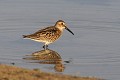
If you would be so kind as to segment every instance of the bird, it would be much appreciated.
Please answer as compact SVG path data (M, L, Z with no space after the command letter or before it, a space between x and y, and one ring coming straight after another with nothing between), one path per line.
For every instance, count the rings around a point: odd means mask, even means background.
M35 41L44 43L44 47L43 45L44 50L48 49L48 44L52 43L59 39L59 38L62 34L64 29L68 30L68 31L74 35L74 34L66 25L66 23L62 20L58 20L55 24L54 26L51 26L41 29L34 33L29 35L23 35L23 38L30 39Z

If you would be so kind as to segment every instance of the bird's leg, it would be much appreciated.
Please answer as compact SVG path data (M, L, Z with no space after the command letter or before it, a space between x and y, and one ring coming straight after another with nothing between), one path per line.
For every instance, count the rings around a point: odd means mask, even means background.
M44 51L46 46L45 45L44 46L43 45Z
M48 45L46 45L46 49L48 49Z
M48 45L45 45L43 46L44 50L48 49Z

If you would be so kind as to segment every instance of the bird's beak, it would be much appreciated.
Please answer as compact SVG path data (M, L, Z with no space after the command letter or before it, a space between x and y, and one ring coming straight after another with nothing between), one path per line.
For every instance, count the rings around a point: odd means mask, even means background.
M70 29L65 26L66 31L67 30L74 35L74 34Z

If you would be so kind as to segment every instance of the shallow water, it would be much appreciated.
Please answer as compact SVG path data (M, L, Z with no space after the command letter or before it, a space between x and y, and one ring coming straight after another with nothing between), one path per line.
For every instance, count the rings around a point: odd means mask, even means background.
M110 80L119 80L120 78L120 44L120 1L118 0L73 0L75 1L69 0L51 0L53 1L47 0L0 0L0 63L10 64L15 63L16 66L19 66L32 69L34 68L38 68L44 71L55 72L54 68L54 64L44 64L32 63L31 64L32 60L26 60L22 58L25 58L27 54L28 55L33 53L42 49L43 44L42 43L38 43L30 40L24 39L22 39L22 35L25 34L29 34L34 32L42 28L50 25L54 25L55 22L59 19L63 19L67 24L69 28L73 31L75 35L74 36L65 30L63 36L57 41L49 46L50 49L55 51L61 55L65 68L63 72L61 73L68 74L86 76L93 76L102 78ZM68 61L70 60L72 62L68 63L67 63L63 61Z

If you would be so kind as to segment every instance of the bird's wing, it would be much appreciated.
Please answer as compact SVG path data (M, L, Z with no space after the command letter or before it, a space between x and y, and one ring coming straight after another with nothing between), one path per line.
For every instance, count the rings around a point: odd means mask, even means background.
M28 38L35 39L43 38L47 37L48 38L55 35L57 31L55 27L51 26L52 27L48 27L40 30L32 34L28 35L23 35L24 38Z
M52 27L48 27L44 29L42 29L34 33L34 35L41 37L44 36L53 36L56 32L56 31L55 27L51 26Z

